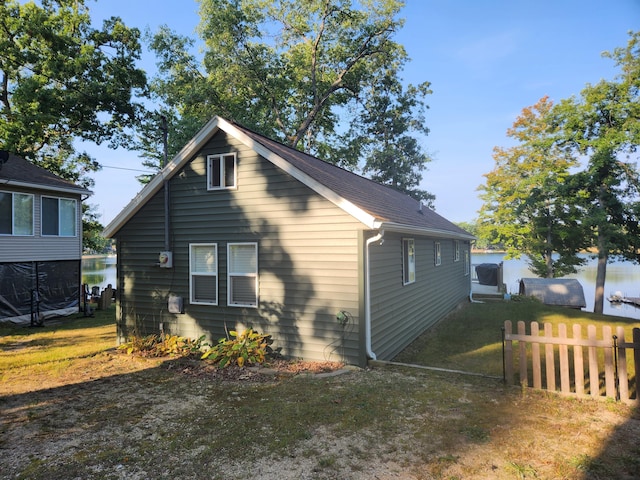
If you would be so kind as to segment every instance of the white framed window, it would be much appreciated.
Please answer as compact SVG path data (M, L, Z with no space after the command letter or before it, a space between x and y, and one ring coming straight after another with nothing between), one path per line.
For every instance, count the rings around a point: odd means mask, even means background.
M441 251L441 246L440 242L435 242L434 247L434 258L435 264L436 266L440 266L442 262Z
M464 253L464 264L465 262L464 269L464 275L467 276L470 274L470 255L468 250L465 250Z
M454 262L458 262L460 259L460 245L459 240L454 240L454 259L453 257Z
M29 236L33 236L33 223L34 213L33 209L34 203L34 195L11 192L0 192L0 235Z
M75 199L51 197L42 196L41 201L41 232L43 236L51 236L72 237L76 237L77 213L77 203Z
M227 153L229 154L211 155L207 156L207 190L231 189L236 188L237 184L236 153Z
M213 243L206 244L189 244L190 294L190 303L195 304L218 305L218 257L217 244Z
M410 238L403 238L402 241L403 274L403 285L414 283L416 278L415 269L415 244L414 239Z
M258 303L258 247L257 243L229 243L227 247L227 264L228 280L227 284L228 306L251 307L257 307Z

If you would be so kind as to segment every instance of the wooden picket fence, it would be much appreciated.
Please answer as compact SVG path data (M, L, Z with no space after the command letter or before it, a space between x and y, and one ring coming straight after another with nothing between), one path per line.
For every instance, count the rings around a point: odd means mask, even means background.
M557 335L553 335L553 324L545 323L542 332L537 322L531 322L528 335L524 321L517 322L517 332L512 332L512 321L505 321L503 332L503 365L505 382L511 385L516 384L516 366L519 373L518 377L520 385L581 397L606 398L616 399L626 403L640 403L638 399L638 374L640 370L640 328L633 328L632 333L632 342L626 342L624 328L619 326L614 335L611 326L602 326L602 336L597 335L596 326L588 325L585 338L582 325L573 325L572 337L567 336L567 325L558 324ZM514 342L517 342L517 354L514 354ZM633 357L627 355L630 349Z

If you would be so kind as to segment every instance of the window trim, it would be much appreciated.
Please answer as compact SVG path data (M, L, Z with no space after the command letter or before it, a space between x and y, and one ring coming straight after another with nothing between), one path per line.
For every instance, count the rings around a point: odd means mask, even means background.
M235 152L228 152L230 153L207 155L207 161L206 165L207 171L207 190L209 191L237 189L237 156ZM226 183L226 165L225 160L231 156L233 159L233 185L227 186ZM213 175L215 169L212 168L214 160L220 162L220 168L218 169L219 179L218 177L219 185L212 185Z
M442 263L442 256L441 243L439 242L434 242L434 262L435 266L440 266Z
M219 271L218 264L219 266L218 243L189 243L189 300L190 304L199 305L210 305L217 306L219 303ZM192 268L193 264L192 265L193 247L213 247L215 250L214 259L215 257L215 273L207 272L194 272ZM204 276L215 277L215 302L203 301L194 299L194 287L193 280L194 276Z
M229 307L252 308L258 308L259 300L259 289L258 277L259 273L258 242L229 242L227 245L227 304ZM245 246L250 245L254 247L255 257L255 272L251 273L243 272L231 272L231 249L235 246ZM246 303L232 302L232 277L254 277L255 303Z
M78 202L76 198L62 197L58 197L47 195L42 195L40 199L40 233L42 237L53 237L74 238L78 238ZM58 223L57 234L44 233L44 223L45 219L43 205L45 199L55 199L57 202L57 217ZM63 203L62 201L72 202L74 207L73 216L73 234L71 235L62 234L62 224L61 220L63 217L61 209Z
M403 285L409 285L416 282L416 261L415 238L402 238L402 275Z
M4 233L0 232L0 236L4 236L9 237L9 236L20 237L33 237L35 233L35 195L33 194L22 192L4 191L0 191L0 193L11 195L11 221L11 233ZM15 196L19 195L31 198L31 216L30 220L31 226L30 233L15 233L16 229L16 217Z
M460 261L460 241L458 240L454 240L454 256L453 261L456 262Z

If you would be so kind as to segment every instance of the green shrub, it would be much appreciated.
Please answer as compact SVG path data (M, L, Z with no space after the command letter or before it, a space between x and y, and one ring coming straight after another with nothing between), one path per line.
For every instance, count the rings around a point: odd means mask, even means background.
M218 344L212 347L202 355L202 359L209 359L220 367L237 364L240 368L245 365L260 364L264 363L266 356L270 350L269 346L272 342L271 335L257 333L250 328L240 333L233 331L229 331L229 338L223 338L219 340Z

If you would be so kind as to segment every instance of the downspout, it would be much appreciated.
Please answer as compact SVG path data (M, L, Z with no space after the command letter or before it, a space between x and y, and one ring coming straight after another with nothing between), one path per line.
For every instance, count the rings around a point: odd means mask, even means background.
M471 241L469 245L469 270L470 268L469 275L469 299L470 303L477 303L481 304L485 302L482 301L476 300L473 297L473 288L472 283L473 285L471 278L472 278L471 267L471 252L474 241Z
M376 354L372 351L371 338L371 290L370 261L370 255L369 251L370 245L378 241L383 242L384 230L380 229L378 234L368 239L367 239L364 253L365 257L365 274L364 278L365 284L365 342L366 354L371 360L376 360Z
M170 227L169 223L170 219L170 202L169 183L166 179L164 182L164 251L170 251ZM161 119L162 123L161 125L163 144L163 157L162 170L166 167L168 160L168 128L166 116L162 115Z

